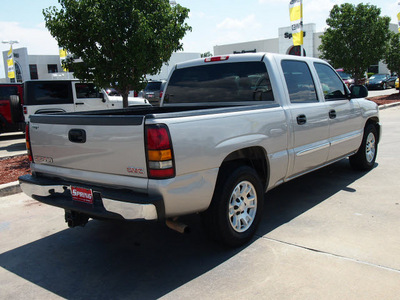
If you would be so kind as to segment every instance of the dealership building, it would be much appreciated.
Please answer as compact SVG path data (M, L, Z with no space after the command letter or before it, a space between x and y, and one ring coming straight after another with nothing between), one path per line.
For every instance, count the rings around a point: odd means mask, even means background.
M73 79L73 73L65 72L62 67L60 57L59 55L28 55L28 49L24 47L25 48L19 48L13 49L14 61L15 64L16 78L18 82L23 82L29 80L42 79L40 80L63 79ZM169 73L174 65L177 63L193 59L200 58L201 54L200 53L180 52L176 52L171 55L171 57L169 61L163 65L159 73L155 75L148 75L147 80L154 80L167 79ZM7 73L7 56L8 50L3 51L3 62L5 75ZM5 83L10 82L10 78L1 78L0 82Z
M254 52L269 52L283 54L289 54L298 55L300 54L300 50L298 46L293 46L293 42L291 36L291 26L278 28L278 37L276 38L230 44L214 46L214 55L219 55ZM319 58L321 52L317 49L321 44L321 37L324 32L316 32L316 25L312 23L303 25L304 36L303 43L303 54L309 57ZM377 64L370 66L369 71L376 73L390 73L383 61L375 63ZM396 33L398 32L397 24L390 24L390 30Z
M17 81L22 82L27 80L42 79L72 79L74 74L63 71L59 55L28 55L28 48L18 48L13 50ZM214 55L220 55L237 53L258 52L267 52L298 55L300 54L300 50L298 46L294 47L291 35L291 26L278 28L278 37L276 38L214 46ZM321 37L324 32L316 32L316 25L312 23L303 25L304 36L303 53L309 57L319 57L321 53L319 52L318 48L321 44ZM168 75L175 64L200 57L200 53L177 52L172 54L171 58L168 63L164 64L159 74L146 76L148 80L154 80L167 79ZM374 65L370 66L368 71L375 73L390 73L386 65L382 62L378 62ZM8 50L3 51L3 62L5 74L7 74L7 56ZM398 33L397 24L390 24L390 30ZM10 78L2 78L0 82L10 82Z

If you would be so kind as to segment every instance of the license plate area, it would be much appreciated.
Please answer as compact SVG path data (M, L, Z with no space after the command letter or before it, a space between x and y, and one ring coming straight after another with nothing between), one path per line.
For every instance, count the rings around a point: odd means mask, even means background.
M93 204L93 191L90 189L80 188L82 187L71 186L71 191L72 199L75 201L83 203L92 204Z

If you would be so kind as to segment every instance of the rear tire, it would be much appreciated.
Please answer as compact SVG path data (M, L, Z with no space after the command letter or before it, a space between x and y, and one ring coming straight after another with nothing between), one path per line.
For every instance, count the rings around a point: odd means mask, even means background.
M350 164L354 169L363 171L367 171L372 169L375 163L378 147L378 142L377 144L378 139L377 130L373 124L368 124L364 130L364 134L363 139L361 145L356 154L349 157Z
M264 197L264 191L258 175L254 169L243 165L225 169L220 174L211 204L209 208L203 215L203 219L205 227L211 238L227 246L233 247L237 247L246 243L253 237L261 219Z
M10 95L10 104L11 116L13 123L16 123L21 122L23 118L22 107L20 103L20 101L19 96L15 95Z

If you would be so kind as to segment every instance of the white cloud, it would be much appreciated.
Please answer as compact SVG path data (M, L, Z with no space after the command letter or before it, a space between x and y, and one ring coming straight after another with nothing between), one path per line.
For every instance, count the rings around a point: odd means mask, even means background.
M48 30L44 27L44 23L41 23L36 26L32 28L25 28L21 27L20 23L16 22L0 22L0 40L17 40L20 42L12 47L14 48L19 48L26 47L30 55L58 55L58 46L56 41L50 34ZM4 66L2 56L0 62L0 78L4 78ZM6 44L0 44L1 52L9 49L10 46Z
M256 15L252 14L240 20L238 19L227 18L217 25L217 29L233 30L234 29L236 30L241 29L239 30L246 29L251 29L258 28L262 25L260 23L256 21Z
M258 3L263 4L269 4L284 3L288 3L288 6L290 1L288 0L258 0Z

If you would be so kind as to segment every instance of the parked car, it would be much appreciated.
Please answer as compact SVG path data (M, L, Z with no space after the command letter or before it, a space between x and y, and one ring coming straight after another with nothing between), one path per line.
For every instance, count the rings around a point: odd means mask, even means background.
M109 96L105 90L97 88L93 83L86 83L75 80L31 80L24 82L24 105L23 109L26 123L29 121L29 116L33 114L43 114L59 112L73 112L122 108L122 96ZM128 99L129 105L149 105L145 99Z
M354 84L354 80L350 74L346 73L345 73L343 69L336 69L337 72L342 79L345 84L349 87Z
M395 89L398 90L399 90L399 78L397 77L395 81Z
M365 86L353 85L349 90L328 63L316 58L291 56L268 53L253 53L236 55L210 57L177 64L170 75L160 107L153 106L106 111L70 113L32 116L27 133L27 143L32 174L19 177L22 190L33 199L65 209L66 224L71 227L87 224L89 218L104 219L164 221L169 227L184 232L185 226L175 218L201 212L207 232L213 239L230 246L239 246L252 239L263 214L264 193L275 187L297 177L347 157L354 168L365 171L374 168L380 134L379 110L374 102L362 99L369 94Z
M5 84L0 84L0 133L4 132L23 131L25 128L25 124L24 117L22 112L23 98L23 88L22 84L18 83L7 83Z
M368 89L386 89L390 87L394 87L396 78L395 76L391 76L388 74L373 74L367 81L366 85Z
M149 81L143 92L143 97L149 101L151 105L155 106L159 106L160 104L161 99L163 95L164 89L166 84L166 80L161 80L157 81Z

